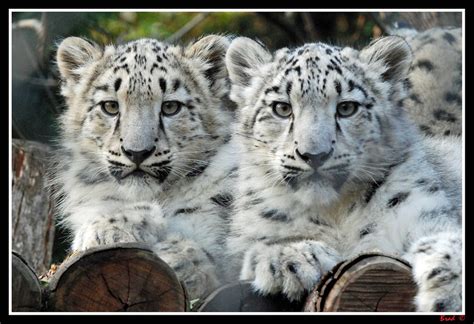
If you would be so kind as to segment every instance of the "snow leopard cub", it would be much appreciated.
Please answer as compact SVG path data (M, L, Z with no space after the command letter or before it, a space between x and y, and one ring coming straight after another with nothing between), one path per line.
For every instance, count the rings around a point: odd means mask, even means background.
M461 233L461 143L458 137L425 138L406 117L400 104L404 96L404 84L411 62L410 48L401 37L390 36L375 41L360 51L350 48L340 48L320 43L308 44L296 49L283 48L272 54L250 38L237 38L231 44L225 58L232 85L230 97L239 105L238 125L234 134L241 151L234 213L228 243L234 266L240 270L240 279L252 280L254 288L264 294L284 293L292 300L298 300L320 280L321 276L339 262L363 252L376 250L400 256L411 262L418 291L415 303L418 311L461 311L462 246Z
M462 33L461 28L448 28L434 28L421 32L410 29L394 30L396 34L405 38L412 50L413 60L405 85L408 93L402 104L408 115L418 126L422 132L428 135L438 135L449 136L462 134Z
M81 38L71 37L62 41L57 52L57 62L62 81L61 91L66 100L67 108L60 120L62 134L51 183L57 188L56 197L62 223L72 234L72 250L84 250L95 246L121 242L143 242L151 245L156 253L173 268L186 287L191 298L203 296L225 279L222 272L223 241L226 234L225 218L232 196L226 184L233 167L226 154L230 132L228 126L231 119L231 107L224 104L228 98L229 84L224 60L229 41L224 37L211 35L203 38L187 47L169 45L152 39L141 39L117 46L109 45L104 48Z

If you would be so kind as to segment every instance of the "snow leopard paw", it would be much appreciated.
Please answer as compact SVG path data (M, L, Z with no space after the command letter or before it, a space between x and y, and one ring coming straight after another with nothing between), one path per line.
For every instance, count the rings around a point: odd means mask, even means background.
M154 245L153 251L171 267L175 272L180 281L184 284L190 299L203 298L219 286L219 282L216 268L214 264L214 258L207 252L199 247L195 242L176 236L169 236L167 239Z
M81 251L98 246L108 245L116 243L141 242L153 244L159 240L159 238L164 236L165 223L160 209L156 210L152 206L140 204L133 204L133 205L105 214L101 214L90 223L86 223L79 228L75 235L72 247L72 251Z
M461 311L462 305L462 242L460 233L442 233L422 238L415 243L411 248L407 258L412 262L413 270L413 275L418 287L418 291L415 300L417 311L426 312L453 312Z
M305 293L313 288L319 281L322 275L333 267L339 260L335 251L334 251L321 242L307 240L294 243L282 245L281 244L269 245L260 244L255 246L245 254L240 279L243 280L253 280L252 284L255 290L264 294L270 294L283 293L289 300L293 301L301 299Z

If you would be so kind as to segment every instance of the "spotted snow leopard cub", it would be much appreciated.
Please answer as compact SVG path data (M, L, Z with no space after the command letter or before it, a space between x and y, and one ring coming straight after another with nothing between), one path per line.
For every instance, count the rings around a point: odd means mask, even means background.
M234 266L240 270L240 279L252 281L255 289L265 294L282 292L293 300L299 299L318 282L321 276L339 262L363 252L376 250L401 256L412 263L414 277L419 289L415 302L418 311L461 311L462 246L461 233L461 143L458 137L424 138L406 118L400 103L404 96L404 82L411 63L411 51L403 38L392 36L379 39L360 51L317 43L294 49L283 48L272 54L255 41L244 37L235 39L227 51L226 62L232 84L231 97L239 106L235 138L239 142L241 155L235 206L228 243Z
M412 49L413 59L405 84L407 95L403 100L403 106L406 110L409 118L415 122L423 133L430 135L436 135L449 136L462 134L462 32L460 28L433 28L420 32L410 29L393 30L395 34L404 37Z
M224 104L228 101L229 82L224 60L229 41L225 37L210 35L185 48L171 45L150 39L143 39L116 46L110 45L103 48L82 38L70 37L61 42L57 52L57 62L62 81L61 93L66 98L67 108L60 120L62 134L52 178L52 185L57 188L56 197L62 225L72 232L72 250L84 250L95 246L119 242L146 242L176 271L192 298L201 296L217 286L223 279L222 269L223 242L227 228L224 222L232 196L226 183L233 167L227 156L231 107Z

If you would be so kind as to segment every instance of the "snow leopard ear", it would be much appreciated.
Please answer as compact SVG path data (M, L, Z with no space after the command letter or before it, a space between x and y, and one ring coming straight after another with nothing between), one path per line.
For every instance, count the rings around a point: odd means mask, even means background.
M371 65L374 64L381 64L386 68L382 75L383 79L394 83L404 80L406 77L412 61L412 52L407 42L402 38L398 36L388 36L386 37L379 38L373 41L365 48L360 53L360 57Z
M102 56L103 50L96 44L91 41L76 37L68 37L61 42L58 48L56 58L58 67L62 78L66 80L71 80L78 81L81 74L81 67L82 67L98 59Z
M272 54L260 44L250 38L244 37L238 37L232 41L226 55L226 63L232 85L231 99L241 104L244 99L242 96L243 90L251 85L251 79L256 76L263 65L270 62L272 59Z
M227 37L218 35L210 35L200 39L186 48L185 51L185 56L190 58L199 59L201 64L204 63L204 73L207 79L210 80L211 89L216 96L223 97L228 91L227 78L228 76L225 64L225 55L230 42Z

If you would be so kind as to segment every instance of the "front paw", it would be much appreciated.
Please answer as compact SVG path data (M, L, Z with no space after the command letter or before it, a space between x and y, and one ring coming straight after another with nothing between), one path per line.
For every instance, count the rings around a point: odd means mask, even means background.
M163 216L150 207L145 210L143 204L134 204L121 209L110 212L106 215L98 215L93 221L84 224L76 231L72 247L73 251L82 251L94 247L119 243L140 242L153 244L165 236L165 222Z
M109 220L94 221L91 225L85 226L78 231L72 246L73 251L83 251L94 247L119 243L138 242L140 241L129 228L120 223L114 225L115 221L111 223Z
M245 254L240 280L253 280L253 287L258 291L264 294L269 294L282 293L287 296L289 300L293 301L301 299L306 292L312 289L319 281L323 273L332 268L339 260L335 257L336 253L320 242L312 241L304 241L285 245L276 244L268 246L263 244L255 246Z
M165 240L154 245L153 251L173 269L179 279L185 286L190 299L202 298L206 296L220 285L213 257L200 248L195 242L171 235Z
M442 233L427 237L421 239L411 248L409 257L412 261L414 278L418 287L418 291L415 300L417 311L426 312L446 312L461 311L462 305L462 247L461 236L457 233Z

